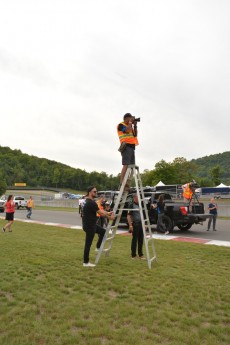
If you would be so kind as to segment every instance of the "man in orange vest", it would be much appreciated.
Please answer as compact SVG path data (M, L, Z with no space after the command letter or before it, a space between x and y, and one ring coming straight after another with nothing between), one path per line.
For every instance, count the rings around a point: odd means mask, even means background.
M29 220L30 219L32 214L32 210L34 207L34 203L33 198L31 195L30 198L27 202L27 208L28 212L26 216Z
M192 184L196 182L195 181L193 182L187 183L184 185L182 185L183 193L184 202L189 202L189 211L192 212L192 208L193 204L192 201L192 197L194 193L194 190L192 188Z
M98 206L99 210L104 210L105 202L106 201L105 198L105 194L101 194L99 198L96 202ZM104 225L104 220L105 220L104 216L102 216L98 213L97 212L98 222L97 220L97 225L101 226L102 228Z
M126 113L123 118L124 121L118 124L117 129L118 135L120 142L121 145L119 151L121 152L122 158L122 164L123 166L121 171L120 180L121 185L128 167L128 165L134 165L135 163L135 146L138 145L137 132L137 121L135 121L135 119L130 113Z

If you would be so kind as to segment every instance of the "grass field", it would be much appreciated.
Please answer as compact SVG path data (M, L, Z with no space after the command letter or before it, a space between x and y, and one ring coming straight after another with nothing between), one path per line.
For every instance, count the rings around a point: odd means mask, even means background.
M230 252L229 248L195 244L179 243L172 241L156 241L155 244L159 262L153 264L149 271L146 261L130 260L130 237L116 235L109 259L103 256L96 268L86 268L82 266L82 257L84 241L84 231L70 230L26 223L15 222L12 233L0 233L0 251L1 255L0 276L0 345L52 345L56 344L67 345L132 345L230 345L230 295L229 264ZM95 257L95 242L91 252L91 262Z

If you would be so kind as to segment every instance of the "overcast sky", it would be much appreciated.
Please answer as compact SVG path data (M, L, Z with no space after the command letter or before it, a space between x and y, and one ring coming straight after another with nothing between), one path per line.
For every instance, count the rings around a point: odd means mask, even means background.
M177 157L184 157L188 160L222 152L229 151L230 97L230 0L58 0L0 0L0 145L20 150L25 153L54 160L77 168L117 175L121 169L121 158L118 151L119 143L116 131L117 124L121 122L125 113L130 112L141 119L139 126L139 145L136 150L136 163L140 166L140 170L153 169L155 164L162 159L170 162Z

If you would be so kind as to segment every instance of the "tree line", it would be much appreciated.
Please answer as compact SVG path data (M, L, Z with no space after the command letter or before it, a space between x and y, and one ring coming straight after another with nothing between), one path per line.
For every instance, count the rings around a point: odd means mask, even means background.
M4 193L7 187L13 187L16 182L24 182L28 187L44 188L69 189L81 191L85 191L89 185L96 185L99 190L117 190L120 178L119 173L117 176L109 175L105 172L87 172L81 169L71 167L61 163L43 158L39 158L35 156L23 153L19 150L13 150L8 147L0 147L0 194ZM154 165L156 166L151 170L144 170L142 174L142 181L144 186L155 186L160 180L166 184L181 184L194 179L202 186L214 186L222 182L230 185L230 151L225 153L201 158L197 160L187 161L186 158L180 157L175 158L172 163L162 160Z

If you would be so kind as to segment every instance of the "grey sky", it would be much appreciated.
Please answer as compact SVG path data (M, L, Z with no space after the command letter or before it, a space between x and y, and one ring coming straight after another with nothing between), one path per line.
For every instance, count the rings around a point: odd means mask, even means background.
M139 127L139 145L136 151L136 159L141 171L154 168L155 163L162 159L172 161L175 157L196 158L229 150L230 74L230 22L230 2L226 0L163 0L159 1L153 0L41 0L37 2L29 0L0 0L0 120L1 136L0 145L20 149L25 153L58 161L71 166L89 171L103 171L116 175L121 171L121 158L117 150L119 145L116 127L127 111L142 118Z

